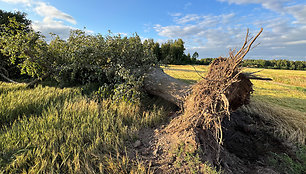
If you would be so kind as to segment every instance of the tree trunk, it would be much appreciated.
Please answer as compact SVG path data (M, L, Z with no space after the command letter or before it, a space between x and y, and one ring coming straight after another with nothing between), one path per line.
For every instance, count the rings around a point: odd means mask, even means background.
M158 96L170 102L175 104L179 107L182 108L184 101L185 96L190 92L191 86L181 81L170 76L163 72L164 71L160 68L151 68L145 78L144 85L146 91L151 94L154 95Z
M5 74L0 73L0 76L4 79L12 83L14 83L18 84L19 83L11 79L4 75Z
M27 88L32 88L40 81L48 77L52 74L52 71L51 71L47 73L40 78L36 78L36 79L32 81L27 84Z
M144 83L145 90L149 93L153 95L158 96L176 105L181 108L182 108L185 98L191 91L191 89L192 85L190 85L172 77L164 73L163 69L158 67L159 68L151 68L146 75ZM242 83L242 85L239 85L238 88L243 86L244 83L245 85L245 80L248 79L263 80L270 81L273 79L269 78L259 77L254 75L251 73L240 73L244 76L245 76L244 80L245 79ZM234 101L231 98L230 101Z

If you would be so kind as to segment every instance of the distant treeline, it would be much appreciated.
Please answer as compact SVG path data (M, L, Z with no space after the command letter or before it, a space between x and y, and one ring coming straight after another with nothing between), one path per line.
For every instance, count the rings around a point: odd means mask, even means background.
M242 66L247 67L261 68L274 69L279 69L296 70L306 70L306 61L292 61L283 59L277 60L260 60L262 59L256 60L250 59L246 59L245 61L244 59Z
M186 64L209 65L215 58L209 58L197 59L200 55L196 52L192 53L192 57L190 53L186 54L184 53L185 49L183 40L181 39L174 40L170 40L160 45L158 42L154 42L154 39L144 40L143 46L148 48L152 50L155 55L160 63L169 64L185 65ZM274 69L278 69L299 70L306 70L306 61L292 61L283 59L277 60L245 59L242 64L243 67L259 68Z
M257 68L276 69L298 70L306 70L306 61L292 61L283 59L277 60L271 60L253 59L244 59L242 65L244 67ZM196 60L197 61L191 63L195 64L204 65L208 65L215 59L213 58L202 58L204 59Z

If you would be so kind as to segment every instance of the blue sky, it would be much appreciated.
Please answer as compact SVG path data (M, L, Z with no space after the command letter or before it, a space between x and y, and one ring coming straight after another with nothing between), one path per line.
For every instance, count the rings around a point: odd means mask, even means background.
M0 0L0 9L8 11L18 10L28 13L27 17L33 21L33 28L48 36L50 32L58 34L63 38L67 38L71 29L85 29L89 33L99 33L106 35L110 29L114 34L118 33L129 36L136 32L142 39L151 38L161 43L171 39L181 38L185 41L186 53L199 52L200 58L211 57L227 56L229 49L239 48L242 44L247 28L250 28L251 33L255 34L259 31L260 27L264 27L264 32L258 40L259 45L253 49L247 57L252 58L277 59L283 58L294 60L306 60L306 0L187 0L87 0L89 1L68 0Z

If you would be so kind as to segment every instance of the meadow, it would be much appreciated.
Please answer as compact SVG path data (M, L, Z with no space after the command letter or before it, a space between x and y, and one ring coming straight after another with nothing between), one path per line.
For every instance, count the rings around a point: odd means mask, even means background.
M172 108L158 99L152 98L146 103L147 107L142 107L139 103L123 102L115 102L109 99L100 99L84 94L84 87L62 88L40 85L33 89L28 89L25 84L15 84L0 82L0 173L148 173L152 172L142 159L132 158L129 149L133 147L133 143L138 139L137 132L144 128L157 126L166 121ZM306 130L306 110L305 106L306 100L305 80L306 71L246 69L244 71L252 72L262 70L257 74L263 77L270 77L274 81L264 81L252 80L255 90L249 106L243 107L245 112L261 114L266 119L276 123L275 133L291 141L305 144ZM180 66L176 65L171 65L163 68L167 74L191 84L201 79L207 70L208 66L196 66L197 73L191 65ZM212 173L218 173L208 166L206 170Z
M83 88L59 88L44 86L40 85L34 89L27 89L25 85L19 85L1 82L0 87L0 119L1 123L0 134L0 173L89 173L93 172L106 173L143 173L147 170L144 166L141 161L131 161L127 154L126 148L137 139L136 133L139 129L156 125L166 118L168 114L167 108L153 104L149 106L144 110L137 104L122 102L117 103L110 100L106 100L98 101L81 94Z
M184 114L184 110L158 97L149 95L150 90L144 89L146 73L160 63L171 64L180 64L191 63L198 55L191 56L184 53L185 48L183 39L167 42L161 45L152 39L144 40L136 34L130 37L111 34L106 35L96 34L92 35L83 30L72 30L68 39L63 39L56 35L48 43L42 34L31 29L30 22L25 17L25 13L5 13L9 18L3 18L0 48L1 53L0 72L1 78L11 82L24 80L29 84L17 84L0 82L0 173L153 173L157 170L186 173L222 173L222 168L232 171L248 171L255 165L261 165L267 162L256 156L256 164L238 156L233 151L233 157L237 157L240 161L228 160L229 164L222 165L225 159L219 158L222 146L223 116L230 116L229 103L223 92L228 89L209 88L199 95L208 106L199 105L197 113L191 108L192 115ZM262 141L274 133L278 138L288 140L296 150L292 151L293 156L288 156L286 151L292 149L288 146L283 148L284 154L276 154L271 158L275 170L282 170L286 173L306 173L306 152L305 101L305 71L266 70L258 69L246 69L243 71L256 72L260 76L273 78L273 82L253 80L254 91L250 104L239 108L243 112L238 119L252 117L258 119L251 122L256 124L255 130L261 137L251 135L240 142L255 138L244 152L249 153L256 141L263 142L260 146L266 150L270 142ZM163 67L167 74L193 85L207 73L208 66L171 66ZM172 143L172 136L167 130L170 119L175 122L176 118L185 119L177 124L180 129L185 122L188 137L174 136L183 142L178 147L164 148L168 145L178 145L179 141ZM205 116L200 122L211 112L215 125L210 128L210 122L193 125L184 116L200 117ZM237 79L231 76L237 71L236 66L221 66L223 74L213 80L221 82L221 87L225 85L220 79L229 72L234 72L225 78ZM241 50L234 59L238 64L248 51L246 42ZM194 143L193 151L186 151L187 143ZM262 28L249 44L248 49L263 30ZM233 96L248 102L248 98L240 97L237 91ZM212 151L199 146L206 145L211 146ZM205 159L210 157L209 153L214 154L212 158L215 162ZM163 134L163 129L169 139L158 136ZM246 170L238 169L241 161L247 165L240 166ZM186 141L193 136L199 141ZM236 85L239 92L243 87ZM233 147L240 148L242 144L238 144ZM203 140L207 133L210 138ZM163 81L153 84L159 86ZM210 97L211 92L217 98ZM174 133L182 133L174 129ZM163 158L168 156L166 163ZM208 84L201 84L204 88ZM247 97L251 90L247 90ZM235 134L240 132L235 130ZM161 152L165 152L165 157Z
M253 72L258 72L253 75L261 77L265 77L273 79L271 81L251 80L254 85L254 89L253 98L259 99L275 104L285 107L303 112L306 112L305 101L306 103L306 71L288 70L274 70L270 69L248 68L244 68L243 71L252 73ZM192 84L200 80L204 76L208 69L208 66L202 65L193 66L191 65L170 65L164 68L165 73L175 78L179 79L188 83Z

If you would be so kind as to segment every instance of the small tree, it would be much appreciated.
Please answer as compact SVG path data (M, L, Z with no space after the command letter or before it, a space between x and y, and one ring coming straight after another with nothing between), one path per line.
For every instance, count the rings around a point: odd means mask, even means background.
M194 52L192 56L193 59L197 59L199 56L200 55L196 52Z
M194 52L192 56L192 59L191 60L194 65L197 61L198 56L199 58L199 54L196 52Z

